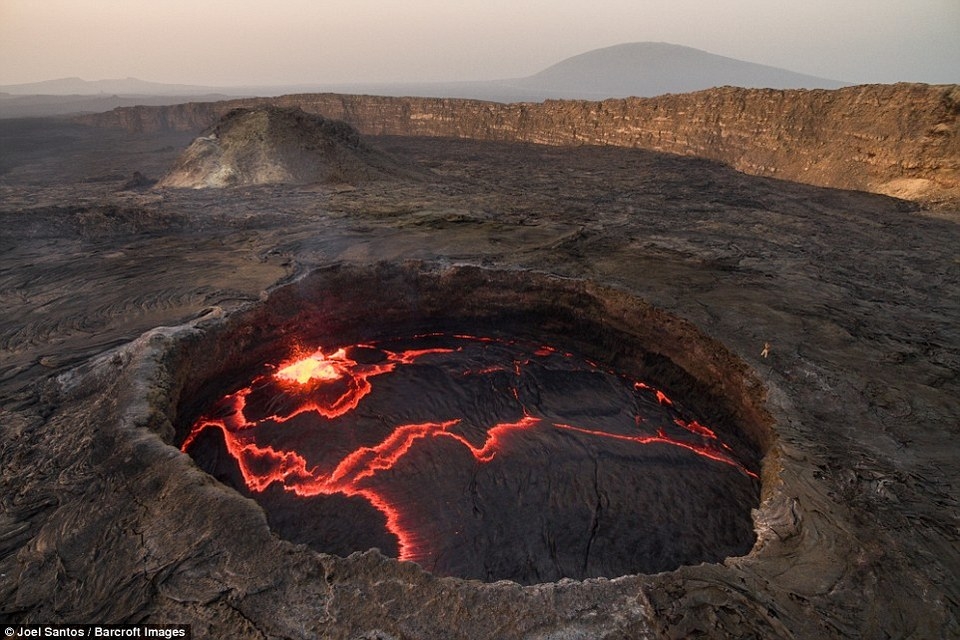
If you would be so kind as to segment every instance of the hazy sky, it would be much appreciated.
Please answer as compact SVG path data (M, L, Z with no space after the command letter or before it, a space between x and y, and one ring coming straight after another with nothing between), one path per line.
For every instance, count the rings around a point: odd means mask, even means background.
M256 0L0 0L0 85L76 76L89 80L128 77L161 82L215 85L472 80L518 77L532 74L566 57L596 48L628 42L659 41L695 47L714 53L853 83L909 81L960 84L960 0Z

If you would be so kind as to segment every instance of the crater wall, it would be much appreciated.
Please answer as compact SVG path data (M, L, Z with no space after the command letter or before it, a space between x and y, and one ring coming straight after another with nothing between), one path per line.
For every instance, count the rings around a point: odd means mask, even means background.
M165 106L122 107L106 113L81 116L78 121L91 125L143 132L166 130L201 131L231 109L266 104L301 107L305 111L348 122L364 134L451 137L561 145L610 145L639 148L714 159L749 174L769 176L821 186L876 192L940 207L956 207L960 200L960 85L895 84L858 86L834 90L784 90L725 88L651 98L612 99L600 102L570 101L504 104L458 99L386 97L330 94L306 94Z

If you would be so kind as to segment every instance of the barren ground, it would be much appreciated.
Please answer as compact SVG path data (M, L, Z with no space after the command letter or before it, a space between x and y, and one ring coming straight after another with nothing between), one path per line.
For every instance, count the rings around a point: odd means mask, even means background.
M955 637L960 634L960 530L957 490L960 419L960 213L929 215L906 201L748 176L708 161L616 148L565 148L438 139L371 138L372 144L431 169L430 181L202 190L123 190L134 170L158 179L190 140L185 134L133 136L49 121L0 121L0 399L0 619L7 622L187 622L198 637L472 638L798 637ZM764 386L778 441L764 475L763 502L753 516L759 542L748 555L659 574L528 586L441 579L373 552L339 559L275 538L253 503L210 481L160 435L128 418L158 391L143 382L141 354L165 340L159 333L127 345L152 329L227 316L315 268L412 260L554 274L613 286L689 321L744 360Z

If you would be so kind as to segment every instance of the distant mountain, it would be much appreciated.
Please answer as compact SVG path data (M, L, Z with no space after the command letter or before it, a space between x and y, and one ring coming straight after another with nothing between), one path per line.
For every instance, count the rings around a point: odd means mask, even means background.
M665 43L641 42L620 45L594 50L564 60L532 76L516 81L517 85L527 89L567 97L593 99L634 96L649 97L670 93L684 93L721 86L785 89L813 88L832 89L843 87L846 83L797 73L775 67L752 63L713 54L693 48Z
M574 99L595 100L626 97L652 97L669 93L684 93L722 86L734 86L746 88L798 89L803 88L834 89L849 85L839 81L801 74L775 67L747 62L713 54L693 48L665 43L642 42L625 44L594 50L566 59L532 76L492 81L408 84L361 84L328 86L325 90L348 93L358 93L394 96L418 96L485 99L499 102L540 101L547 99Z
M72 95L150 95L154 96L165 95L176 95L181 96L223 93L236 94L223 88L150 82L132 78L89 81L74 77L30 83L1 86L0 91L13 95L55 95L59 96Z

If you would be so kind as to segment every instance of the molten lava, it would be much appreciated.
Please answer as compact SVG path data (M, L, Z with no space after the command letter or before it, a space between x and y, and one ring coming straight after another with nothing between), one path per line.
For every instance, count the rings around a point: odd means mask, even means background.
M724 465L754 481L758 475L738 460L730 446L661 391L643 382L630 380L548 345L527 345L517 340L461 335L430 334L375 344L361 344L296 356L253 378L250 384L227 395L193 424L181 447L188 453L202 433L217 429L249 492L263 492L273 485L299 497L338 495L361 499L383 515L387 531L396 539L399 559L425 562L434 553L433 542L423 531L423 512L391 486L406 469L415 469L415 453L431 446L454 465L458 446L478 469L501 456L510 456L525 433L555 439L565 433L589 447L591 441L615 448L619 457L643 447L663 447L711 464ZM456 388L436 387L454 400L439 402L430 391L441 374L459 381ZM584 407L574 398L591 398L600 393L614 397L598 408ZM398 381L392 380L399 369L415 370L417 375ZM574 381L588 390L565 388ZM439 415L454 408L462 414ZM398 417L387 417L398 404Z
M320 348L316 352L306 357L297 359L281 367L274 375L275 379L305 384L312 380L328 381L339 379L349 372L350 366L356 364L346 358L346 353L344 349L340 349L329 356L324 355Z

